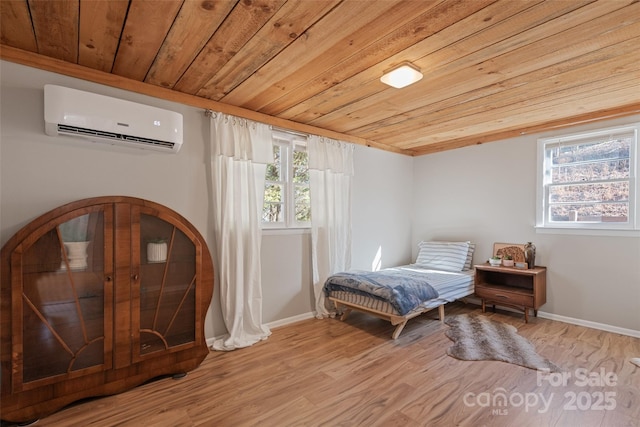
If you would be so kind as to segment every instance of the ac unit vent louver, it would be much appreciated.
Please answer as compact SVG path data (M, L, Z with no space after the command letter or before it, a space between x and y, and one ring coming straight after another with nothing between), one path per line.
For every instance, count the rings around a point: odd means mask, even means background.
M120 140L129 142L134 144L136 143L140 144L143 148L149 145L155 145L172 149L176 145L173 143L159 140L114 133L95 130L59 124L58 127L58 133L61 134L80 136L100 138L108 140Z
M182 145L182 115L175 112L119 99L54 85L45 85L45 130L48 135L62 135L78 137L95 142L100 142L143 149L176 153Z

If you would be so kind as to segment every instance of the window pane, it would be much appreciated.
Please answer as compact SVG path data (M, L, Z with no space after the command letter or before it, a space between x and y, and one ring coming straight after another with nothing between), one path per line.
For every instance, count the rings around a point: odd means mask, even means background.
M555 185L550 187L549 192L549 199L550 203L567 202L576 202L580 201L584 202L629 201L629 181L623 182L594 183L567 185Z
M571 163L608 160L629 158L630 153L630 149L634 136L633 134L626 134L617 136L611 139L607 138L569 145L556 144L550 149L553 154L553 166Z
M296 184L309 182L308 161L308 156L306 151L301 151L295 150L293 154L293 180Z
M629 203L613 203L597 204L593 203L591 204L559 205L552 205L550 208L550 220L556 222L628 222Z
M281 161L282 157L281 156L283 147L274 144L273 148L274 158L274 163L267 164L266 175L266 181L282 181L281 170Z
M272 134L273 142L274 163L267 166L264 202L262 213L262 223L273 228L308 227L310 220L310 209L308 157L306 149L306 141L296 134L285 132L276 131Z
M633 141L633 134L624 134L616 137L586 141L582 143L568 145L552 144L548 150L548 155L551 159L552 165L552 183L560 183L629 178L629 166L630 148Z
M271 203L265 202L263 207L262 220L264 222L276 223L277 222L283 222L283 204L279 203Z
M282 201L283 190L283 186L278 184L266 184L265 188L264 201L267 202L272 202L281 203Z
M571 164L555 166L552 171L552 183L565 183L585 181L591 181L605 179L629 179L630 165L628 157L627 159Z
M309 187L307 186L295 185L295 218L297 222L309 222L311 219L311 213L309 191Z
M263 222L283 222L283 185L267 183L265 186L264 201L262 217Z

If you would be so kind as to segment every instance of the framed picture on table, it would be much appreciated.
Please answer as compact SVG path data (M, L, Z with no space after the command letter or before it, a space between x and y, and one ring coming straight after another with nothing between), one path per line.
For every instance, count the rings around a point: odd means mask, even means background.
M524 249L526 244L502 243L494 243L493 248L493 255L498 257L503 258L508 255L516 263L524 263L526 262Z

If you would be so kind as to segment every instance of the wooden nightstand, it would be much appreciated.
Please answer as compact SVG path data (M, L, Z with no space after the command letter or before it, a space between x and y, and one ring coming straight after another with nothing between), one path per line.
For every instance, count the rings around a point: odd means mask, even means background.
M482 309L485 313L486 303L492 304L495 311L495 305L501 305L523 310L526 323L528 321L528 310L533 308L534 316L537 316L537 311L539 307L546 303L546 267L537 266L532 269L520 269L500 266L494 267L488 264L474 265L475 271L475 293L482 301Z

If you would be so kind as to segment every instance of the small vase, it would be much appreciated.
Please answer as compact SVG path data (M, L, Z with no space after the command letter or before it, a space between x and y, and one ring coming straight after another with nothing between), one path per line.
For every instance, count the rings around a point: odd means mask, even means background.
M528 243L524 246L524 250L525 260L529 269L533 269L535 266L536 247L535 246L532 242L526 242Z
M70 270L83 270L87 268L87 248L90 242L88 241L81 242L63 242L66 251L68 263ZM65 263L63 258L62 269L65 269L66 267Z
M157 243L153 242L147 243L147 258L148 262L153 263L165 262L167 258L167 242L161 242Z

